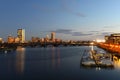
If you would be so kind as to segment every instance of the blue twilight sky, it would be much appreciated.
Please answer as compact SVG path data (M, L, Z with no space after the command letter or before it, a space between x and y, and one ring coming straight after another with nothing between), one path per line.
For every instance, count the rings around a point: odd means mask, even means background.
M10 34L14 36L17 36L17 29L21 28L25 29L26 33L26 39L29 40L30 40L32 36L39 37L44 37L48 34L50 37L50 32L53 31L57 32L56 33L56 38L60 38L64 40L86 40L103 39L105 35L108 35L112 33L119 33L120 31L120 0L0 0L0 37L6 39L6 37Z

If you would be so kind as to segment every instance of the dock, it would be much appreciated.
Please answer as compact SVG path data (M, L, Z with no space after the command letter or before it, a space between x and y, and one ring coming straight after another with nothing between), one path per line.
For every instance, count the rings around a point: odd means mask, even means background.
M97 51L93 50L88 51L90 52L84 52L81 60L81 66L88 67L106 67L104 68L110 67L114 67L113 61L111 59L111 54L107 53L97 53Z

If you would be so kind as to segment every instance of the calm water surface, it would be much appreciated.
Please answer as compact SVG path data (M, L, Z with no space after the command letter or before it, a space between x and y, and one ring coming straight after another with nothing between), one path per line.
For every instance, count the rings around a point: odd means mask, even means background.
M115 62L114 61L115 67L116 68L85 68L80 66L80 62L81 56L84 51L85 50L89 50L92 48L88 46L81 46L79 47L60 47L38 48L25 48L17 49L16 51L5 54L1 53L0 56L0 79L3 80L41 80L120 80L120 62L119 60ZM96 47L94 47L94 49L99 49Z

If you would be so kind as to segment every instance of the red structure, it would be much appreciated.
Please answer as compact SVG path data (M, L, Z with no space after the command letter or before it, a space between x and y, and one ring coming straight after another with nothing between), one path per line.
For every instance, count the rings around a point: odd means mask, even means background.
M113 52L120 53L120 45L116 44L109 44L103 43L99 43L98 46L109 51Z

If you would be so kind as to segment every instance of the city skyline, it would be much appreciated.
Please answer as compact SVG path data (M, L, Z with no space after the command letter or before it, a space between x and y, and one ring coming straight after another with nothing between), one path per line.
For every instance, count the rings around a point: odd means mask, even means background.
M10 34L14 36L16 36L16 30L21 28L26 30L26 40L30 40L32 36L40 37L44 37L52 32L55 32L56 34L56 38L60 38L64 40L89 40L100 39L104 39L104 36L113 33L119 33L120 25L119 21L120 21L119 16L120 18L120 10L119 12L120 4L119 6L120 1L118 0L115 1L111 0L102 0L98 1L92 0L29 0L31 1L23 0L1 0L0 3L0 9L1 7L0 16L0 27L1 25L0 33L0 37L4 39Z

